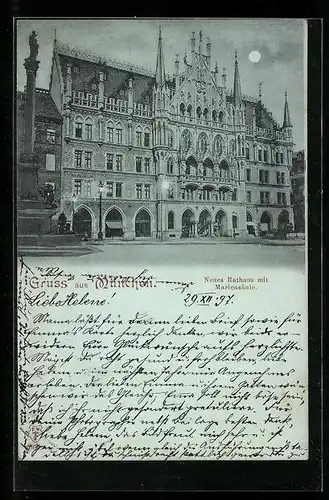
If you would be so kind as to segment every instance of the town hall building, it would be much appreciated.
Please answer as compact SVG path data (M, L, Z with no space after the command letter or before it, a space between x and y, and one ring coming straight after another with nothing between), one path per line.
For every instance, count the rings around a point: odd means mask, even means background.
M201 31L197 37L192 33L190 43L190 55L175 59L175 74L170 77L166 74L162 35L159 31L155 73L121 61L101 58L54 41L50 86L49 92L63 118L62 142L61 199L60 210L70 222L74 232L92 237L133 239L144 238L159 238L244 236L261 230L272 231L282 222L293 222L293 212L290 202L291 185L289 172L292 164L293 145L292 128L286 94L283 103L283 125L279 125L262 103L261 91L256 99L242 94L237 53L235 54L233 88L229 88L225 70L220 76L218 65L214 64L210 39L204 40Z

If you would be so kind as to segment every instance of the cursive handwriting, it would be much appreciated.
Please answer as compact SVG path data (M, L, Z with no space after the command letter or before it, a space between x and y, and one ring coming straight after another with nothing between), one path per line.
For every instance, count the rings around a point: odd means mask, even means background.
M305 348L301 326L304 318L298 309L276 309L271 316L251 304L240 307L236 295L219 296L208 293L188 293L181 304L171 292L152 288L154 302L145 307L145 299L137 298L133 291L117 289L113 294L92 287L85 291L75 291L74 280L96 280L98 275L79 276L67 281L69 287L51 292L35 290L30 285L30 277L52 277L75 276L68 272L52 268L32 268L21 263L18 275L19 433L20 459L31 460L273 460L307 459L306 440L300 430L307 421L307 390L304 370ZM153 280L144 269L141 275ZM201 302L209 306L196 308Z

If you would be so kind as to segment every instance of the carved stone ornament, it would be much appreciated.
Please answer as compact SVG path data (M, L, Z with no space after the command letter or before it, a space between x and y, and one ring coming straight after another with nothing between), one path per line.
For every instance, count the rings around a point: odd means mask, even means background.
M36 36L37 36L35 31L33 30L29 37L30 54L29 58L32 59L36 59L38 55L39 47Z

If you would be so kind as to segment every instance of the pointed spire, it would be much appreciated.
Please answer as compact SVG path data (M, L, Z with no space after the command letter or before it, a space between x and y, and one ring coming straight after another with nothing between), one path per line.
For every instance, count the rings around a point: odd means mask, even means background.
M57 41L57 31L55 27L54 29L54 43L58 42Z
M289 109L288 104L287 95L287 91L285 91L285 98L284 113L283 128L293 127L291 122Z
M161 27L159 27L158 47L157 56L156 69L156 73L155 77L157 85L162 86L165 82L165 77L164 60L163 51L162 40Z
M258 93L259 101L263 100L262 99L262 86L263 82L259 82L258 87Z
M234 80L233 93L233 97L234 105L240 105L242 101L242 96L240 79L238 65L237 55L237 51L235 49L235 67Z

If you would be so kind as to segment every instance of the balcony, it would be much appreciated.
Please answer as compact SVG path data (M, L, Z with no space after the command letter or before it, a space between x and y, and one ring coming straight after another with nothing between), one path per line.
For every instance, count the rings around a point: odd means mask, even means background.
M98 107L98 95L88 94L90 93L78 92L74 91L72 94L72 104L75 105L88 108L92 108L97 109Z
M212 176L200 175L190 175L188 174L179 176L179 180L184 180L185 182L192 181L200 181L204 183L209 183L213 184L222 183L233 183L237 181L237 178L235 173L230 171L231 172L219 172L216 176L216 174Z
M133 108L133 114L137 116L150 117L152 117L152 114L151 107L147 105L139 104L134 103Z
M104 107L106 111L109 111L124 114L128 114L128 101L125 101L108 97L105 100Z

